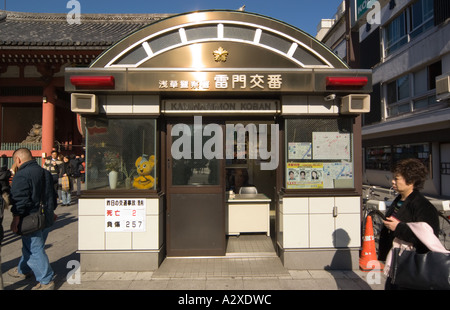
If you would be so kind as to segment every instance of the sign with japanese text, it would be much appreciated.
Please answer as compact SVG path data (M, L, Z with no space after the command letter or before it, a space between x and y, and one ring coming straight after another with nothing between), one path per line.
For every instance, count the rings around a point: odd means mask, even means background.
M105 199L105 232L145 232L146 222L145 224L146 212L146 199L113 198L115 199Z
M202 92L257 92L314 91L314 86L313 79L314 75L310 70L284 71L280 72L273 70L263 70L255 72L241 71L196 71L194 72L182 71L145 70L129 69L123 81L127 84L121 84L120 74L116 80L116 90L122 89L128 91L148 91L169 92L191 92L195 91Z
M281 74L215 74L210 81L206 75L195 77L191 80L181 79L159 80L158 88L161 90L165 89L204 90L219 90L228 89L232 90L237 89L257 89L262 90L266 89L271 90L282 90L283 79Z

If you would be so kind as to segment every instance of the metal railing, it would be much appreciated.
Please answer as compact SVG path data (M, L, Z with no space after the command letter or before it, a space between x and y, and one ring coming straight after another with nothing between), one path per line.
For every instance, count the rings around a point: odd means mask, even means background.
M31 151L41 150L42 148L42 143L17 143L13 142L15 143L1 143L0 146L0 150L3 151L13 151L19 148L27 148ZM0 166L3 166L12 167L13 163L13 161L12 157L6 156L2 156L2 158L0 158ZM37 164L42 165L42 159L39 155L39 157L34 157L34 159L39 163Z
M41 150L42 146L42 143L17 143L13 142L15 143L1 143L0 147L2 151L3 150L15 150L19 148L27 148L30 150Z

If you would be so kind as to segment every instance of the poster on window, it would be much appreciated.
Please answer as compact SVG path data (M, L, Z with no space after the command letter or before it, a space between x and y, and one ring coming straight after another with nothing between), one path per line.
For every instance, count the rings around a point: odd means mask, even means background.
M313 132L313 160L350 160L351 148L350 137L350 133L328 132Z
M302 188L323 188L323 163L287 163L287 188L291 189Z
M309 160L311 159L312 148L312 144L309 142L289 142L288 147L288 159L292 159Z
M354 186L353 185L353 164L350 162L341 161L343 162L324 163L323 167L324 183L324 188L350 187Z
M145 224L146 212L146 199L125 199L105 199L105 232L145 232L146 222Z

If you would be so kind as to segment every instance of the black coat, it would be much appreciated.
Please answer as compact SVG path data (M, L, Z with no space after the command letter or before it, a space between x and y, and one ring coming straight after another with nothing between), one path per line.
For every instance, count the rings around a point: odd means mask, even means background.
M79 159L75 158L72 159L71 158L69 162L72 167L72 171L70 176L76 178L81 176L81 173L80 173L82 169L81 162Z
M419 191L415 190L405 199L403 206L398 211L396 217L400 222L397 226L394 232L390 231L385 227L380 231L379 254L378 259L384 261L388 253L392 246L393 239L396 237L404 241L412 243L415 248L417 253L425 253L429 251L427 247L416 237L406 223L411 222L426 222L431 226L436 236L438 236L439 224L438 211ZM394 201L386 213L386 217L388 217L394 212L394 208L401 197L400 194Z
M2 167L1 169L0 167L0 178L1 194L5 193L9 195L10 190L9 181L10 175L11 177L11 172L6 167ZM4 212L5 204L3 197L0 197L0 244L3 238L4 232L2 224Z
M44 183L42 182L43 172L43 168L39 166L35 160L31 160L21 165L13 178L11 186L11 202L12 206L11 210L14 215L20 215L24 216L39 210Z
M59 176L60 178L64 176L65 173L69 178L70 189L72 189L72 180L71 178L73 174L73 167L70 162L63 162L59 167L59 171L60 175Z
M70 177L72 176L73 172L73 167L70 162L64 162L59 166L59 170L60 172L59 177L61 177L65 174Z

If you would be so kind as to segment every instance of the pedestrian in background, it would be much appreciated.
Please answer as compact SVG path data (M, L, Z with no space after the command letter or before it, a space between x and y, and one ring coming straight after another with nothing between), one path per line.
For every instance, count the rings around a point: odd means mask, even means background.
M1 189L0 206L0 290L4 289L2 276L1 265L1 243L4 236L4 232L2 224L3 220L4 211L8 208L10 201L10 191L9 180L11 176L11 171L4 167L0 167L0 185Z
M56 193L58 190L59 168L59 167L62 163L58 157L58 153L55 149L51 152L51 156L44 161L44 168L48 170L51 174L53 179L54 186Z
M54 189L47 189L43 180L44 171L33 158L30 150L23 148L19 148L13 154L13 160L18 169L14 176L11 186L11 201L13 217L11 228L12 232L17 233L20 218L34 212L38 211L40 207L42 199L51 195L46 191ZM45 251L45 242L50 229L43 229L22 237L22 254L18 266L8 271L9 275L16 278L24 279L34 274L36 279L39 283L32 289L36 290L47 290L54 289L54 284L53 279L54 273L50 265L48 257Z
M80 162L82 166L82 171L80 172L81 174L81 183L85 183L85 167L86 169L85 156L83 152L80 156Z
M71 176L72 178L73 184L76 184L77 190L76 196L80 196L81 192L81 172L83 169L83 165L82 167L80 156L76 156L73 154L71 155L70 156L70 163L72 166L72 172Z
M60 165L60 177L62 180L61 196L62 202L62 206L69 206L71 203L71 194L73 182L72 181L71 175L73 174L73 170L72 166L70 162L69 156L64 156L63 159L63 164Z
M393 187L399 194L386 212L386 221L383 221L385 225L380 232L379 253L378 259L385 262L388 252L392 249L394 237L410 243L415 247L417 253L422 254L429 251L427 247L419 240L411 230L406 223L411 222L425 222L429 224L433 230L435 235L438 236L439 226L438 212L434 206L419 191L423 186L428 174L427 168L417 159L404 159L397 163L393 170L393 178L392 183ZM395 285L391 284L391 278L386 279L386 289L401 289Z
M62 203L62 190L61 181L62 183L61 174L61 167L63 164L64 160L64 156L63 154L59 154L58 157L59 163L60 161L59 167L58 184L57 192L58 196L58 203Z

